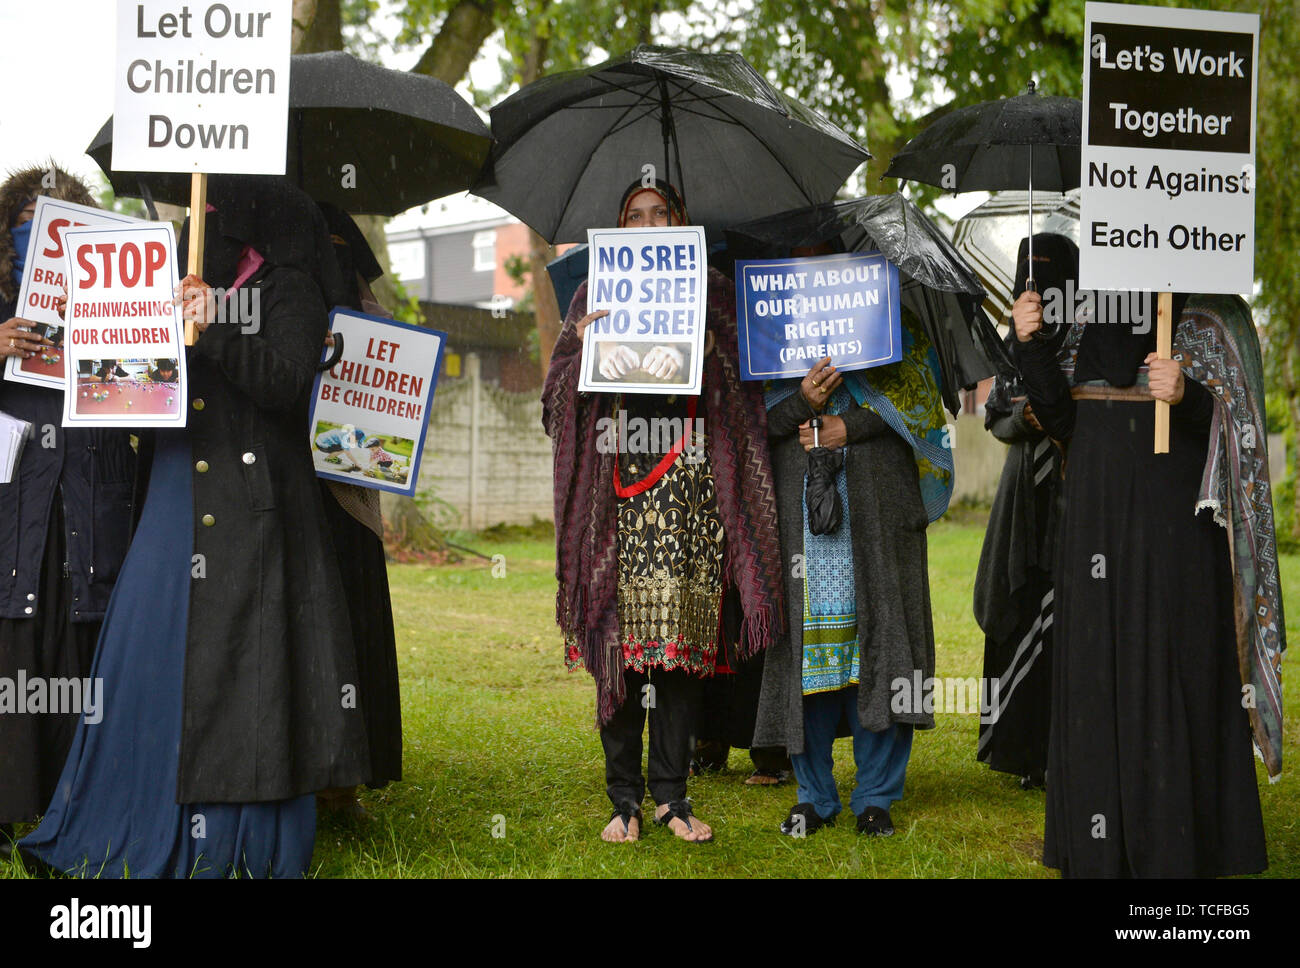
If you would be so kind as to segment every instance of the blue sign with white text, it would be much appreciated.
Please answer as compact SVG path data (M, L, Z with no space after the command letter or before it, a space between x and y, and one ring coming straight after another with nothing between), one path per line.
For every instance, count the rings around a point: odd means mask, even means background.
M801 377L819 360L828 356L839 370L858 370L901 360L899 269L878 253L852 253L736 262L738 332L742 379L760 380Z

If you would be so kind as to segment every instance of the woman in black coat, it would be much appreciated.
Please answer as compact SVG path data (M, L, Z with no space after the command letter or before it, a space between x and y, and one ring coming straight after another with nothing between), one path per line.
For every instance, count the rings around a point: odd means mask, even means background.
M89 674L99 626L129 541L135 456L126 430L62 427L63 396L59 390L0 380L0 410L33 426L11 481L0 485L0 681L84 681ZM21 711L0 706L0 850L8 850L13 823L35 821L52 796L82 709L60 705L57 710ZM0 365L9 356L28 358L52 345L40 328L19 317L16 303L36 195L87 205L95 203L83 183L57 167L40 166L17 172L0 186L0 321Z
M347 615L306 440L308 396L326 328L326 295L332 302L338 286L324 225L311 200L280 178L213 177L208 193L212 206L203 277L184 279L185 314L202 331L189 351L189 422L185 431L159 431L141 440L149 487L141 523L104 625L94 673L105 680L105 720L92 730L80 727L60 789L41 827L23 845L55 868L94 876L301 875L310 862L315 822L315 790L357 783L368 775L367 751ZM224 322L217 322L216 301L233 288Z

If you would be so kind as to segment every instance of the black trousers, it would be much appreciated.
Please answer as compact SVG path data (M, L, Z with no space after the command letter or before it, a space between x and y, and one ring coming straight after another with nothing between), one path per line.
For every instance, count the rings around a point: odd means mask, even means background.
M607 793L616 807L628 802L639 807L644 797L646 782L641 770L643 732L648 712L650 741L648 763L648 782L651 795L659 805L685 798L695 722L702 699L704 680L680 671L652 670L649 675L625 670L626 699L609 723L599 730L605 755Z

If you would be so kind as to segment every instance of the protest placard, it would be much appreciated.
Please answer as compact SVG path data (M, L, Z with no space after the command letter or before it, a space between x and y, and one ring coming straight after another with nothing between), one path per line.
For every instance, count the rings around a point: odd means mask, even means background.
M317 376L309 418L309 443L318 477L409 495L415 492L433 397L447 337L445 333L336 307L331 314L331 332L343 337L343 355L333 367Z
M114 170L284 174L286 164L286 141L292 17L291 0L188 0L119 0L112 162Z
M1086 6L1080 229L1080 285L1087 289L1248 293L1253 289L1255 120L1259 20L1258 15L1090 2Z
M53 345L30 358L9 357L5 369L5 378L13 381L62 390L65 383L64 365L65 343L63 321L56 310L56 302L65 292L65 261L60 230L67 227L137 223L134 217L39 195L36 204L15 315L36 324L35 331L51 340Z
M172 296L179 281L172 224L150 222L108 228L88 227L62 229L68 290L66 314L64 426L183 427L186 421L186 364L181 331L181 313Z
M742 379L751 380L803 377L818 360L829 356L838 370L858 370L901 360L899 269L878 253L854 253L795 258L736 261L738 332Z
M673 393L696 394L700 392L707 297L707 254L703 227L678 226L652 229L589 229L590 272L588 279L588 312L607 309L610 314L593 321L585 333L579 389L588 392Z

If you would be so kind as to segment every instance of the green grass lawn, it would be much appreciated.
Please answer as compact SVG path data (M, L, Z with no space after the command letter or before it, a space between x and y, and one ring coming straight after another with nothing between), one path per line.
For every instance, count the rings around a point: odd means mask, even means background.
M939 714L937 729L917 732L903 798L892 811L898 833L887 840L858 838L846 809L847 822L798 842L775 831L794 800L794 787L746 787L748 753L733 750L729 772L690 781L690 796L716 835L712 845L686 845L655 825L638 844L608 845L597 837L608 818L601 749L593 724L594 686L586 672L566 673L555 624L552 541L469 544L505 558L506 574L498 579L484 560L435 568L398 564L390 569L402 672L406 780L362 796L375 819L361 828L323 819L314 861L320 877L428 876L1011 877L1055 877L1040 863L1045 795L1020 790L1014 777L991 771L974 760L978 716ZM983 638L971 615L972 582L984 531L981 515L968 513L930 529L931 584L938 651L936 676L981 676ZM1268 876L1300 876L1300 800L1290 777L1272 786L1258 767L1270 861ZM851 742L845 738L836 743L837 775L845 802L852 783ZM1286 756L1297 762L1295 718L1288 721ZM1283 578L1295 578L1300 560L1286 558ZM1295 674L1287 682L1287 700L1296 708ZM1299 601L1288 581L1287 598Z
M600 742L593 726L594 686L586 672L566 673L554 621L553 540L490 541L484 535L465 542L491 555L504 555L505 575L493 578L493 565L478 558L447 566L392 565L390 571L401 670L405 736L404 781L362 795L373 820L357 825L323 817L319 826L313 873L320 877L770 877L1055 877L1040 864L1044 808L1043 791L1021 792L1014 777L991 771L974 760L978 716L939 714L937 729L917 732L904 797L892 811L898 834L885 840L858 838L846 809L846 822L798 842L779 835L776 828L794 801L794 787L745 787L750 764L746 752L733 750L729 772L690 781L697 811L716 831L713 844L687 845L655 825L638 844L608 845L597 837L608 817ZM929 530L938 676L980 677L983 637L971 616L972 585L983 533L983 514L958 510ZM1258 766L1272 877L1300 876L1300 803L1293 776L1271 786ZM850 740L837 741L837 777L846 803L852 780ZM1286 598L1295 603L1300 557L1283 560ZM1287 724L1285 756L1297 763L1297 728L1294 714ZM1291 710L1298 707L1294 672L1285 691Z

